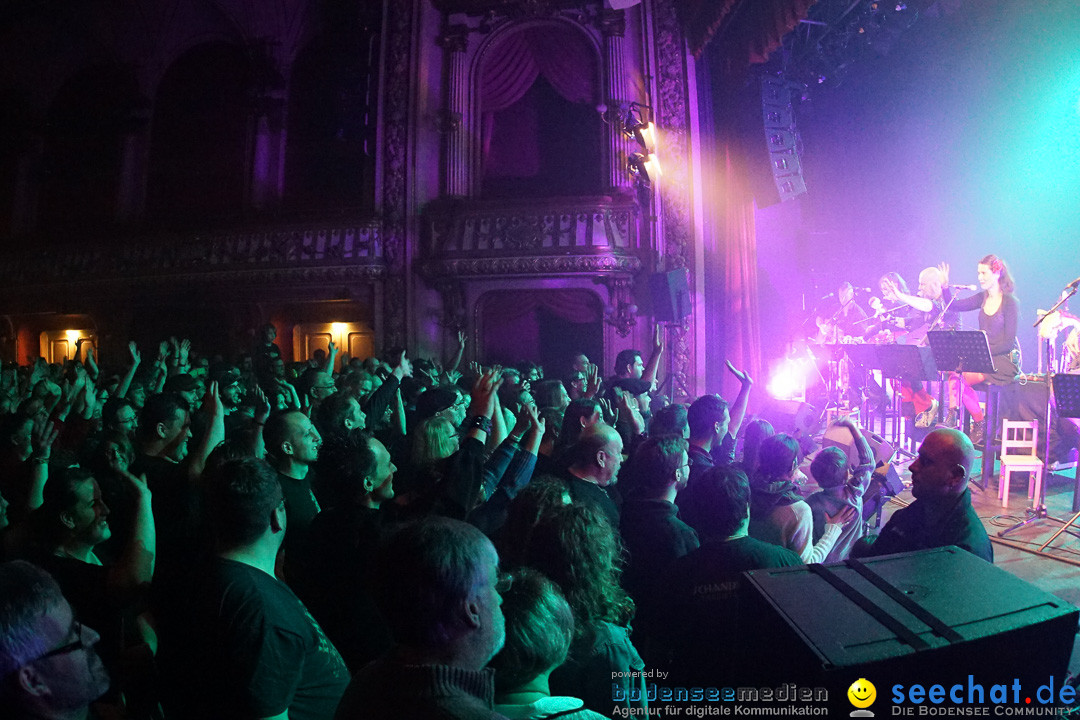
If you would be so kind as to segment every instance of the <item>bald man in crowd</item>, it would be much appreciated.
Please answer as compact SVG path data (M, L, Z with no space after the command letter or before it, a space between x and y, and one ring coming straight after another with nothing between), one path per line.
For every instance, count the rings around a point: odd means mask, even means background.
M968 480L975 455L974 447L968 437L955 429L942 428L929 433L918 450L918 457L911 466L913 503L908 507L896 511L872 544L857 545L852 555L856 557L874 556L954 545L993 563L992 546L982 523L972 507Z

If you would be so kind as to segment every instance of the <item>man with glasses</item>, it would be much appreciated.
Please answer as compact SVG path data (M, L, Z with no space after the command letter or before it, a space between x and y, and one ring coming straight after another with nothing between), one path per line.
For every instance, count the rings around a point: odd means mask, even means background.
M0 707L5 709L4 717L15 720L72 718L78 720L88 717L90 704L109 690L109 677L94 647L100 638L95 631L78 623L55 581L46 572L23 560L0 564Z

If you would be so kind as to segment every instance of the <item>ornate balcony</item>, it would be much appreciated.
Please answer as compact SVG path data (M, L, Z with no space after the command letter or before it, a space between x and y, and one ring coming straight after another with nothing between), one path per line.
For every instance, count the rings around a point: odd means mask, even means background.
M428 278L496 276L563 275L630 275L642 268L642 254L637 229L637 205L631 197L585 197L581 198L548 198L524 201L456 201L427 212L427 232L419 271Z
M26 249L8 254L0 265L0 283L9 288L92 283L158 284L196 279L277 281L371 279L383 276L386 271L380 222L363 220L235 230L220 233L167 236L142 236L119 242Z

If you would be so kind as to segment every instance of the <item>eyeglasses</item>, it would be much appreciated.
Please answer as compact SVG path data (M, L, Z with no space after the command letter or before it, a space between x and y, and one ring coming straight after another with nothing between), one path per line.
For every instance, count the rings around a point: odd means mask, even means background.
M513 575L509 573L500 572L497 577L495 588L498 593L502 594L510 590L513 584Z
M84 626L78 621L74 621L72 628L76 635L76 640L49 651L29 662L34 662L52 657L66 654L90 647L84 640Z

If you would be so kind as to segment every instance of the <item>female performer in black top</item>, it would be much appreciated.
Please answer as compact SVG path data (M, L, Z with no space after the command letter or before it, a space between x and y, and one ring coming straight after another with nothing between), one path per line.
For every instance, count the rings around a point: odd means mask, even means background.
M1014 282L1004 261L991 253L978 262L978 279L981 292L969 298L954 300L951 309L957 311L969 311L979 309L979 328L986 333L994 365L993 373L964 372L963 377L966 384L963 395L963 402L975 423L972 432L972 441L978 445L985 437L985 419L971 386L983 382L998 385L1013 383L1018 373L1018 354L1015 350L1017 343L1018 302L1013 294ZM950 378L950 418L959 406L960 378L955 372Z

